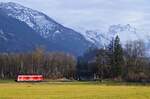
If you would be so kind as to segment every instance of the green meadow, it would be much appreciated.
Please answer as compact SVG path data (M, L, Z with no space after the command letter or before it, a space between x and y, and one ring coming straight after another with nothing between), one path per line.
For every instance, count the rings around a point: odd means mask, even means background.
M0 84L0 99L150 99L150 87L149 85L133 84L121 84L109 83L91 82L49 82L31 83L19 83L11 81L2 81Z

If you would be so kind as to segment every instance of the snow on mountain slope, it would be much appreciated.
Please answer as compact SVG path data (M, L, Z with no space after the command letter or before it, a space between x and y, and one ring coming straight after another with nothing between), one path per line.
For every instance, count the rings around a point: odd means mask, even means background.
M112 25L105 31L93 31L89 30L84 33L81 33L81 34L71 29L67 28L56 22L54 20L42 13L23 6L15 3L10 2L8 3L0 3L0 9L4 11L7 15L14 18L26 23L26 24L38 33L44 38L51 41L55 44L59 43L61 47L63 44L63 47L62 48L67 46L69 50L73 50L74 48L71 49L70 47L73 43L75 47L76 46L79 44L81 44L82 45L77 47L79 48L84 46L84 49L90 45L89 42L93 43L97 46L99 47L103 47L109 43L112 38L114 38L117 34L120 38L122 43L124 44L128 41L141 40L143 40L148 46L150 41L149 39L150 35L133 27L129 24L123 25L120 24L116 25ZM0 33L0 37L4 39L4 36L1 34ZM0 32L1 33L3 33L4 32Z
M10 2L8 3L0 3L0 9L2 9L7 11L7 15L15 18L20 20L21 21L25 22L27 24L37 32L41 33L41 36L45 37L43 38L48 38L50 36L50 32L54 30L58 25L59 24L55 24L57 23L42 13L31 9L20 5L15 3Z
M89 30L87 31L86 32L84 35L86 38L88 40L96 45L96 46L101 47L102 47L109 43L110 39L107 37L105 33L94 31Z
M148 40L149 35L148 34L136 29L136 28L131 26L130 24L124 25L119 24L117 25L112 25L108 28L107 32L95 31L85 31L87 32L83 35L87 38L86 39L92 42L97 44L100 47L102 47L108 44L110 40L118 35L120 38L122 44L124 44L128 41L141 40L142 40L146 43L149 42L149 38Z
M77 32L72 29L65 27L62 25L58 23L43 13L23 6L22 5L10 2L6 3L0 3L0 13L2 13L4 17L3 18L7 17L8 19L4 20L0 19L0 20L4 22L5 25L6 20L12 19L10 20L20 21L23 23L25 23L21 26L24 27L26 24L29 28L30 26L30 30L34 30L32 32L40 36L42 40L46 41L47 44L44 44L47 49L51 51L58 51L65 52L73 54L77 56L83 54L89 47L93 45L92 43L85 39L85 38L81 33ZM26 35L25 30L21 31L20 29L21 35ZM14 32L16 32L18 29L15 28ZM12 24L17 25L14 23L13 21ZM19 22L19 24L16 24L18 25L22 23ZM28 32L32 34L29 30ZM25 34L23 34L24 32ZM18 36L17 38L19 38ZM31 38L33 38L32 36Z
M108 35L111 35L111 37L115 37L117 34L120 38L122 43L124 43L128 41L132 41L140 39L143 39L141 38L143 37L139 36L139 32L138 34L136 28L132 27L128 24L127 25L123 25L117 24L119 25L114 25L110 26L108 31Z
M2 31L4 30L0 30L0 38L6 41L7 39L5 35L7 34Z

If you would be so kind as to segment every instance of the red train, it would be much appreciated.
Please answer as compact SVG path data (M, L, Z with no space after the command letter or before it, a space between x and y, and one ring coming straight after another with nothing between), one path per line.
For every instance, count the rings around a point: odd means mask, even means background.
M18 75L17 77L17 81L20 82L34 82L43 81L44 80L43 75Z

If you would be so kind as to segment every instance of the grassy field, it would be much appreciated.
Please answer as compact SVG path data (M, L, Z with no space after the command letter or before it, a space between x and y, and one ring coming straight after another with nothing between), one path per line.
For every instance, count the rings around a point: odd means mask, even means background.
M104 83L102 84L98 82L50 82L32 83L18 83L11 81L1 81L0 84L0 99L150 99L150 86L148 85L138 85L132 84L128 85L122 84L106 84Z

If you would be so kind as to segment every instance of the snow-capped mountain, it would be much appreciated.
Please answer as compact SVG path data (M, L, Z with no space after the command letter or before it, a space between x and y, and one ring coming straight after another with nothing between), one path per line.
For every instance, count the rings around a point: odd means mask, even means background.
M111 25L106 32L96 31L85 31L87 32L83 35L87 38L86 39L96 44L97 45L99 46L97 47L102 47L108 44L112 38L116 37L118 35L120 38L122 44L124 44L128 41L143 40L145 43L149 42L149 38L148 34L136 29L137 28L133 27L129 24L123 25L120 24L116 25Z
M3 9L6 13L7 15L24 22L38 33L40 33L41 36L48 39L51 39L51 37L61 33L65 32L65 27L59 24L49 17L41 12L36 11L18 4L11 2L7 2L9 3L0 3L0 9ZM70 29L70 33L71 35L71 31Z
M109 27L107 34L109 35L109 34L113 37L117 35L120 37L122 43L124 43L128 41L132 41L136 40L143 39L147 36L143 34L134 27L133 28L130 24L124 25L119 24L117 25L113 25Z
M47 38L52 35L50 32L56 33L54 32L59 32L59 30L56 31L54 30L60 26L60 27L62 26L58 24L53 20L44 14L42 13L31 9L15 3L11 2L7 3L0 3L0 9L2 9L8 12L6 13L7 15L17 19L24 22L38 33L45 38Z
M7 3L0 3L0 43L4 46L0 46L0 52L2 48L4 52L7 48L7 51L18 51L26 49L32 49L37 46L43 46L47 48L47 50L56 51L60 51L67 52L71 53L75 55L80 55L85 52L85 50L94 45L98 47L103 47L106 45L117 35L120 37L122 43L124 44L128 41L132 41L141 39L142 40L149 46L150 45L150 41L148 33L145 33L137 29L129 24L123 25L120 24L116 25L111 25L105 32L103 31L93 31L89 30L84 33L81 33L77 32L58 23L43 13L23 6L19 4L9 2ZM17 46L13 48L12 49L13 46Z
M39 35L32 29L26 24L25 23L10 17L5 15L3 12L3 11L0 10L0 52L17 52L32 51L36 46L41 45L48 46L49 44L52 45L50 44L52 43L48 42Z
M0 14L1 12L0 21L1 25L0 28L1 32L0 33L0 39L5 39L5 43L7 39L9 40L5 34L12 33L17 39L19 39L19 36L23 36L29 34L31 35L27 38L32 40L33 37L32 36L34 35L38 36L36 40L34 40L41 43L38 43L34 42L34 46L40 45L45 47L49 50L56 51L61 51L70 53L76 55L81 55L88 47L92 45L92 43L85 39L83 35L80 34L82 33L77 32L58 23L43 13L23 6L22 5L10 2L6 3L0 3ZM12 44L5 44L6 46L4 47L9 47L8 49L11 47L7 46ZM26 39L22 38L24 41L25 44ZM28 41L27 45L30 46L30 44ZM16 44L14 43L14 45L18 45ZM22 42L20 41L18 40L19 41L17 42ZM7 22L7 27L6 25ZM13 27L12 29L10 28Z
M94 44L99 47L103 47L109 43L110 41L110 40L106 35L104 32L100 32L96 31L87 30L84 35L87 40L88 40Z

